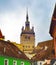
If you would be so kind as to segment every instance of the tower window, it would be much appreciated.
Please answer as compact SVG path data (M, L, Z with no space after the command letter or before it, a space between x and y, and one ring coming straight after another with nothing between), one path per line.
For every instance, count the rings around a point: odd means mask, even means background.
M29 48L31 47L29 46L28 46Z
M25 36L25 39L27 39L27 36Z
M26 47L27 49L27 46Z
M26 26L29 26L29 23L27 23Z
M34 48L34 46L31 47Z
M25 39L30 39L30 36L25 36Z
M27 38L30 39L30 36Z

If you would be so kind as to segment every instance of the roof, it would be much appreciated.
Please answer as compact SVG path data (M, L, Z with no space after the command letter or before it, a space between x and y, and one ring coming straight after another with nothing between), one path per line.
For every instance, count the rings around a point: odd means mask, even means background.
M21 36L22 34L26 34L35 35L35 32L32 30L26 30L28 31L25 30L21 32Z
M49 32L52 37L53 35L52 36L54 29L54 28L56 25L56 3L55 6L53 14L51 21L50 27L50 31Z
M15 45L8 41L6 41L0 40L0 55L12 57L22 59L28 60L28 59L24 53L18 49Z
M53 39L49 40L47 40L45 41L39 42L37 46L43 47L46 46L51 46L49 45L53 46Z
M40 48L38 52L38 48L36 54L32 59L33 61L37 60L35 61L40 61L38 60L42 61L46 59L50 60L48 59L54 59L54 54L55 56L54 49L53 40L47 40L49 41L45 41L38 44L38 46L43 47L41 50ZM46 50L45 47L45 46L47 46Z
M0 29L0 38L3 38L4 40L4 35L3 37L2 33Z

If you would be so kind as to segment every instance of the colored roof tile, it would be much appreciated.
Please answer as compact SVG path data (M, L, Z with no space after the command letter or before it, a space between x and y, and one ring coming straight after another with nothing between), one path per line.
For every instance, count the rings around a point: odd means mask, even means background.
M23 52L18 49L15 45L8 41L6 41L0 40L0 55L6 56L13 57L21 59L24 59L29 60Z

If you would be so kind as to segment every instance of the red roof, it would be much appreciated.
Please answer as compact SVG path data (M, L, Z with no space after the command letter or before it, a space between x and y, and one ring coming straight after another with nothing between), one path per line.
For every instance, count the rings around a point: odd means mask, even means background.
M0 55L12 57L22 59L29 60L23 52L18 49L15 45L8 41L6 41L0 40Z
M43 48L38 51L37 49L36 51L36 55L34 57L33 56L31 60L33 61L37 60L35 61L42 61L46 59L48 60L53 59L54 59L55 55L54 49L53 40L47 40L49 41L45 41L38 44L38 46L43 47ZM47 46L47 49L45 51L45 46Z
M4 38L4 35L3 37L2 33L0 29L0 38Z

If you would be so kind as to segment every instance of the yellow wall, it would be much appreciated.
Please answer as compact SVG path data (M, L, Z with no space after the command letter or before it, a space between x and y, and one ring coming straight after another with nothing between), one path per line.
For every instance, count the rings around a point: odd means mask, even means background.
M22 36L20 38L20 42L23 46L23 50L25 53L29 53L33 52L35 45L35 36L31 34L31 37L29 33L29 35L27 34L22 34ZM26 39L25 36L30 36L30 39Z
M0 38L0 40L5 40L2 38Z
M23 47L22 44L19 44L15 42L11 42L16 46L22 51L23 51Z

